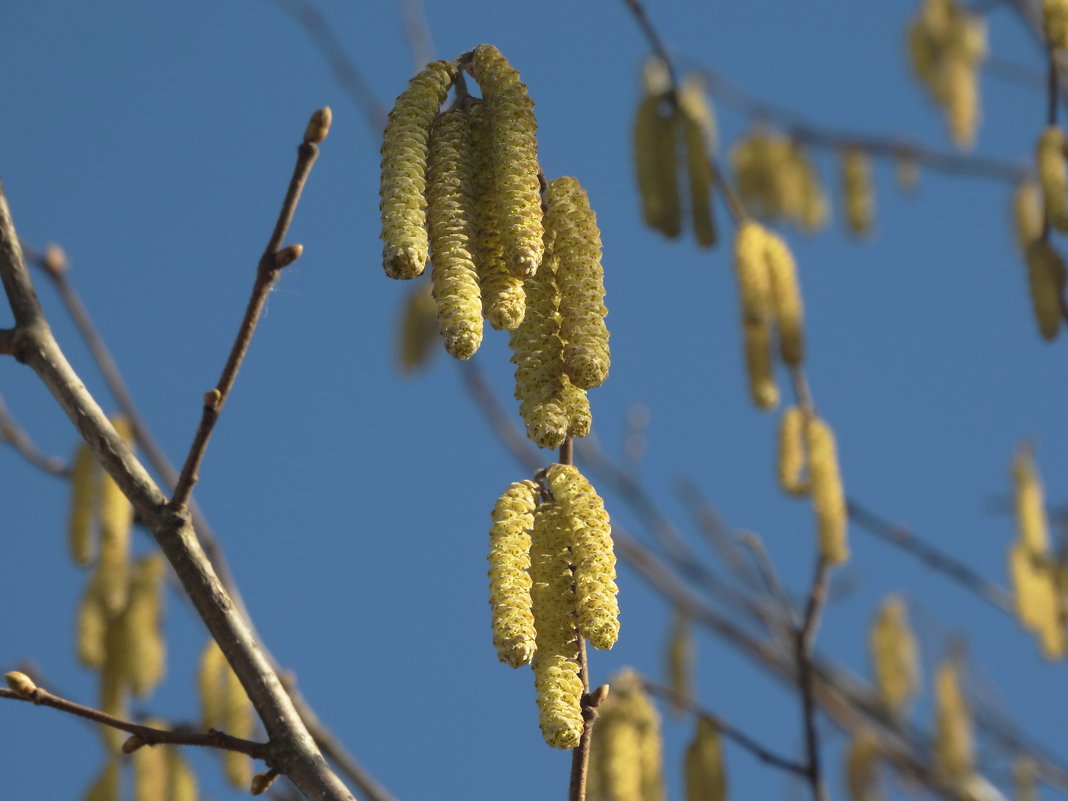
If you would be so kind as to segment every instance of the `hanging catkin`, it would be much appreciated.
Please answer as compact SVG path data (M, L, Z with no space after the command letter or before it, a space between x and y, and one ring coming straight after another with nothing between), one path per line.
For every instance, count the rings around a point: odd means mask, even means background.
M473 50L472 68L490 112L495 193L497 215L505 263L514 275L527 278L536 272L542 260L543 246L543 229L537 155L536 122L531 101L519 76L498 49L491 45L480 45Z
M128 593L128 556L130 535L133 523L134 511L123 492L109 475L104 474L100 488L100 515L101 541L98 568L98 573L102 598L109 614L118 615L126 605ZM129 446L133 443L133 431L129 421L121 417L114 417L111 422L121 440Z
M871 172L870 158L861 150L852 146L843 150L841 158L842 182L846 220L850 232L855 236L861 238L867 237L871 233L874 217L875 203L874 184Z
M432 122L437 114L456 75L455 64L438 60L430 64L410 81L408 88L398 97L389 115L381 149L380 208L381 212L384 268L388 276L399 279L411 279L421 274L428 259L428 239L426 231L426 174L429 136Z
M571 530L561 505L550 501L541 504L534 513L530 569L532 606L536 630L536 649L532 664L543 738L551 747L570 750L578 746L583 727L581 708L582 684L579 678L579 641L575 617L575 595L571 565Z
M771 279L766 257L767 233L758 223L747 221L739 225L734 244L734 262L739 288L745 356L751 397L757 408L770 409L777 405L779 397L773 373L771 350L772 343L771 330L773 307L771 292Z
M438 336L437 307L432 294L432 287L430 281L424 281L410 290L404 300L397 340L397 363L404 372L412 372L425 366L435 351L433 346Z
M72 559L76 565L87 565L93 558L94 546L92 529L95 509L99 495L99 475L94 456L88 445L84 443L79 446L75 455L71 476L71 496L69 518L69 546Z
M812 505L816 517L821 557L833 565L844 563L849 555L847 540L847 514L837 455L837 451L833 432L827 423L814 416L807 420L805 429L811 488Z
M1064 260L1054 247L1047 240L1035 239L1027 248L1025 255L1028 270L1029 286L1034 316L1041 336L1048 341L1053 340L1059 332L1063 311L1063 297L1066 281L1066 270Z
M1036 146L1036 162L1039 179L1042 187L1045 214L1052 228L1062 232L1068 232L1068 171L1064 150L1066 145L1063 131L1058 126L1049 126L1042 133Z
M877 768L879 755L878 744L872 732L867 729L860 729L851 739L845 758L845 779L851 801L881 801L882 796L878 782Z
M600 708L591 751L591 772L596 774L601 797L607 801L663 801L664 795L660 717L644 689L639 676L630 669L626 669L610 678L611 693Z
M883 602L869 632L869 655L880 701L884 709L891 718L903 719L919 687L919 664L917 643L909 625L905 603L900 596L890 595Z
M670 687L673 693L671 708L672 714L681 715L687 710L687 700L693 697L693 676L695 657L695 646L689 617L683 612L675 611L666 650L666 670Z
M1062 49L1068 47L1068 0L1043 0L1043 19L1046 38L1052 48Z
M770 282L770 294L779 343L779 349L782 360L787 366L800 366L804 359L804 337L803 306L794 258L785 241L775 233L767 232L765 244L765 255Z
M493 641L500 661L514 667L529 663L534 655L536 635L531 607L530 550L534 511L537 499L537 487L531 480L511 484L494 506L490 531L489 574L492 617Z
M667 94L669 79L661 61L655 58L646 64L645 93L638 107L634 124L633 139L636 173L644 220L652 228L669 237L677 237L681 232L681 209L678 181L678 159L677 114Z
M804 413L798 406L791 406L784 410L780 420L778 440L778 478L780 486L786 494L797 496L801 496L809 493L809 483L804 474L806 463L804 439Z
M618 639L619 628L615 561L610 521L605 509L603 501L589 482L574 466L556 464L549 468L546 479L556 504L560 507L562 518L571 531L571 560L573 567L578 631L597 649L610 649Z
M684 760L684 772L686 801L725 801L727 794L727 785L722 752L722 745L717 726L712 720L704 716L698 716L695 735L686 750Z
M165 645L162 628L163 583L165 564L162 554L154 554L139 561L133 568L128 606L123 616L127 628L128 656L129 662L127 672L131 690L138 697L144 698L156 687L162 678L165 668Z
M1033 178L1028 178L1019 182L1013 196L1013 214L1014 230L1017 247L1021 253L1025 253L1032 242L1040 237L1043 225L1043 216L1041 188Z
M682 137L686 150L686 164L690 193L690 209L695 237L700 247L713 247L717 238L712 205L712 189L713 177L711 157L715 150L715 122L713 113L706 97L703 81L694 75L682 82L678 95L678 108L682 129Z
M471 167L471 135L467 115L457 107L440 114L432 124L428 158L427 201L427 223L433 268L431 276L440 329L446 351L458 359L468 359L476 352L482 340L482 303L474 259L475 232Z
M957 660L950 658L942 661L937 668L935 678L936 728L935 737L935 757L939 770L947 777L957 783L964 783L972 773L974 761L974 747L970 709L960 687L959 666Z

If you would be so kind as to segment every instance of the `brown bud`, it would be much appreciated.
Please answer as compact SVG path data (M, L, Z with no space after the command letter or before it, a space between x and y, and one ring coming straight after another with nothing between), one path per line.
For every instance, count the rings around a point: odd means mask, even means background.
M287 267L301 257L303 250L303 245L298 243L285 247L274 254L272 261L274 269L281 269Z
M328 106L324 106L313 113L310 119L304 135L303 141L307 144L320 143L327 137L332 121L332 109Z
M145 740L139 735L131 735L122 745L121 750L123 754L131 754L138 750L147 744Z
M276 771L272 769L253 776L250 786L250 793L253 795L260 795L267 791L276 779L278 775Z
M50 244L46 246L42 255L42 267L50 274L55 277L65 273L69 267L69 261L63 249L59 246L55 244Z
M588 701L588 706L592 708L598 708L608 698L610 691L610 686L607 684L603 684L596 688L589 694Z
M218 409L222 400L222 394L220 390L216 388L214 388L204 393L203 400L204 405L214 410Z
M5 678L6 682L9 688L21 698L28 700L32 699L37 690L37 686L29 676L24 673L16 671L6 673Z

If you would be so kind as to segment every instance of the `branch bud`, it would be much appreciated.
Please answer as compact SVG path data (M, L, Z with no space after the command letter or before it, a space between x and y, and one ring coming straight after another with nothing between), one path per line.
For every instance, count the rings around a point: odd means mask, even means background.
M64 250L58 245L54 244L50 244L46 246L42 256L42 266L52 276L58 276L66 272L69 267L69 262Z
M274 254L272 261L275 269L281 269L287 267L301 257L303 250L303 245L298 243L285 247Z
M602 684L591 692L588 697L588 706L591 708L596 708L602 705L609 695L610 691L610 686L607 684Z
M4 677L9 688L21 698L27 700L31 700L38 689L36 685L30 677L24 673L17 671L13 671L7 673Z
M214 410L218 409L222 400L222 394L220 390L216 388L214 388L204 393L203 400L204 405Z
M260 795L267 791L276 779L279 774L273 769L257 774L252 778L250 786L250 793L253 795Z
M128 755L133 753L147 744L145 740L139 735L134 734L130 736L123 744L121 748L122 753Z
M321 142L327 137L332 121L332 109L328 106L324 106L313 113L310 119L305 132L303 140L305 144L316 144Z

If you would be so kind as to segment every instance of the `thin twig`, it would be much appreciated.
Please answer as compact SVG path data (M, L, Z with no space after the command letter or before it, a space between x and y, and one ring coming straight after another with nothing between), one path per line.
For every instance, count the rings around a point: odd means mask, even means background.
M815 638L826 601L829 582L830 565L822 555L818 558L812 585L801 624L796 635L796 653L799 690L802 698L807 768L806 773L810 783L815 801L827 801L826 789L823 778L819 739L816 724L817 703L814 690L812 657Z
M238 372L247 352L267 298L282 270L302 255L301 245L282 246L309 174L319 154L319 146L306 135L298 150L297 161L276 224L258 265L256 277L245 314L218 383L205 396L201 419L188 455L176 485L170 504L173 510L184 509L198 477L198 471L218 417L233 387Z
M165 730L138 724L74 702L48 692L38 686L28 697L0 687L0 698L21 701L51 708L119 730L124 731L139 738L146 747L160 744L198 746L238 752L255 759L264 760L269 758L268 744L238 738L214 729L204 732L196 732L185 730Z
M778 603L782 612L784 622L791 627L797 627L796 611L787 594L764 546L762 539L753 532L744 532L736 539L749 550L758 573L765 583L768 592Z
M754 738L746 734L734 726L725 719L701 706L695 701L671 688L657 683L642 676L641 681L647 691L664 699L679 707L712 721L723 736L738 745L764 763L796 775L807 777L808 773L806 766L775 753L764 747Z
M0 397L0 442L6 442L34 467L50 475L66 479L70 474L70 470L66 463L60 458L46 455L39 450L25 431L15 420Z
M422 0L400 0L404 24L405 36L413 61L413 69L417 72L423 69L425 65L434 59L435 49Z

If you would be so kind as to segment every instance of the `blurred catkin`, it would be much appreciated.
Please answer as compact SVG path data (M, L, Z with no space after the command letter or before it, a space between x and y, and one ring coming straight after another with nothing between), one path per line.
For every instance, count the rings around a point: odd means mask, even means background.
M99 508L101 532L101 541L98 568L101 596L109 614L118 615L127 603L129 580L128 556L130 535L132 529L134 513L133 508L122 491L111 477L105 473L100 488L100 504ZM133 430L129 421L121 417L115 417L111 420L117 434L129 447L133 441Z
M1064 151L1066 144L1062 130L1056 126L1048 126L1042 133L1036 146L1036 164L1042 190L1046 218L1053 228L1061 232L1068 232L1068 168Z
M532 608L536 627L536 649L532 663L543 737L550 746L562 749L572 749L578 746L583 727L581 700L583 688L579 675L579 640L575 616L575 594L571 564L571 530L561 504L549 501L541 504L534 513L530 568Z
M946 658L937 666L935 678L935 702L936 708L935 757L939 770L948 778L958 783L964 783L972 773L974 762L974 744L970 709L960 687L959 663L955 658Z
M408 88L398 97L389 116L382 143L380 198L384 269L391 278L410 279L422 274L428 258L428 239L426 231L426 174L429 136L432 122L436 116L456 75L456 66L449 62L437 61L430 64L410 81Z
M471 134L467 116L461 108L455 108L440 114L432 124L427 167L427 223L433 269L431 277L439 324L446 351L457 359L468 359L477 351L482 339L482 302L474 258L475 234L472 177Z
M804 439L804 413L798 406L791 406L784 410L780 420L778 440L778 478L780 486L786 494L797 496L803 496L809 492L809 483L804 474L806 463Z
M117 758L109 756L100 774L96 777L83 796L82 801L115 801L120 797L121 783L121 774Z
M1064 304L1064 292L1066 281L1066 267L1063 259L1057 250L1045 239L1035 239L1028 245L1025 256L1028 269L1029 287L1033 312L1040 335L1047 341L1052 341L1057 335L1061 326Z
M751 397L757 407L765 410L773 408L778 404L779 394L775 383L772 360L772 340L771 327L774 311L771 286L771 278L766 256L768 233L760 224L746 220L738 228L734 243L734 264L739 287L745 357Z
M166 654L162 625L163 584L165 565L163 556L157 553L144 558L135 565L132 572L128 607L123 616L127 630L128 654L128 678L132 692L143 699L158 685L164 675Z
M881 801L883 796L879 786L877 770L879 757L878 743L873 733L865 727L852 735L845 758L845 780L851 801Z
M870 160L866 153L858 148L848 147L843 150L841 157L842 187L846 220L849 231L858 238L864 238L870 235L873 227L875 208L875 191Z
M691 623L688 615L680 611L675 611L666 650L666 670L670 687L673 693L671 710L674 715L682 715L687 709L687 700L693 697L693 675L696 655Z
M133 768L133 801L167 801L169 794L169 775L167 754L168 746L157 745L140 747L131 757ZM157 719L148 719L144 725L159 729L168 729L167 723Z
M831 565L843 564L849 557L847 538L847 515L834 435L829 425L813 415L806 422L805 430L810 476L812 505L816 517L821 556Z
M513 275L528 278L536 272L542 260L543 246L543 229L537 155L536 122L532 103L518 73L496 47L487 44L476 47L473 53L472 68L489 108L492 137L491 145L497 217L505 263Z
M1013 214L1014 230L1017 247L1021 253L1025 253L1032 242L1041 236L1043 225L1043 213L1041 187L1033 178L1028 178L1021 181L1017 186L1013 196Z
M1061 49L1068 47L1068 0L1043 0L1043 14L1044 28L1047 41L1052 48Z
M244 739L252 737L254 725L252 708L242 685L234 671L227 665L223 676L225 695L222 722L226 732L232 736ZM250 758L238 752L226 751L223 756L225 773L228 781L234 789L244 790L248 788L253 772Z
M684 758L684 772L686 801L725 801L727 794L727 784L722 751L722 745L717 726L710 718L698 716L694 738L687 747Z
M800 366L804 359L805 348L804 337L803 306L795 261L789 248L783 239L774 233L768 232L766 236L765 254L770 283L770 294L779 341L779 350L783 363L789 366Z
M899 595L889 595L882 603L870 630L868 639L870 660L880 701L884 709L891 718L903 720L919 688L919 658L917 642L909 624L905 602Z
M654 57L646 65L645 93L638 106L634 123L633 138L636 174L644 221L652 228L669 237L677 237L681 232L682 220L678 178L678 115L668 93L669 83L665 68L660 60Z
M607 801L663 801L664 794L660 717L644 689L640 677L632 670L626 669L610 678L611 693L599 710L598 720L594 730L589 767L599 794L592 798Z
M82 565L88 564L94 556L93 527L94 514L99 495L99 474L93 454L88 445L83 442L78 448L74 457L71 478L71 496L69 518L69 546L72 559L75 564Z
M403 302L397 341L397 363L403 372L410 372L420 369L426 365L435 352L433 347L438 335L437 308L432 292L432 284L428 281L423 281L409 290Z
M76 648L79 660L84 667L99 669L104 665L106 649L106 638L108 623L108 613L104 605L97 576L93 576L87 583L78 610L76 625Z
M713 177L711 157L715 151L715 121L712 109L707 99L703 82L698 76L691 76L682 82L678 94L678 111L682 129L682 137L686 150L686 169L689 181L690 197L690 209L695 237L700 247L713 247L717 238L712 205L712 189Z
M514 667L529 663L534 655L536 635L531 607L530 551L534 512L537 499L537 486L530 481L512 483L494 505L490 531L489 574L492 617L493 641L500 661Z

